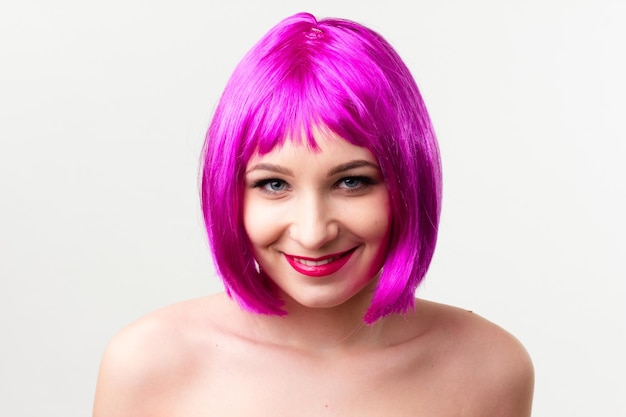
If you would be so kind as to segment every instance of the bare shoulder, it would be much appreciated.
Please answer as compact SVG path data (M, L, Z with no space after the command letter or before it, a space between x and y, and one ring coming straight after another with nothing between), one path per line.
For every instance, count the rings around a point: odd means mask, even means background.
M211 313L215 312L216 296L187 301L173 305L151 313L124 328L113 337L106 349L100 366L93 412L93 417L160 415L167 412L156 399L171 400L171 395L187 381L193 380L195 372L202 367L199 361L205 361L209 358L212 335L220 331L213 325Z
M534 384L534 370L530 356L518 339L504 329L473 312L441 304L418 300L416 313L428 317L429 341L438 354L433 355L443 378L454 387L455 392L462 401L465 409L472 409L467 415L524 417L530 416Z

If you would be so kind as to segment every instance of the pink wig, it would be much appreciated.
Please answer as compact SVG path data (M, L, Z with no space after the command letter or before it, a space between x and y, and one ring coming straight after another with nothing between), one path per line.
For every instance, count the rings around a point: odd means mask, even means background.
M203 158L201 196L205 222L217 271L223 280L228 294L248 310L265 314L284 315L283 303L273 289L270 278L257 269L250 243L244 230L242 214L245 168L253 153L265 154L290 137L308 141L315 148L312 129L322 125L354 145L365 147L377 157L390 196L392 221L389 251L370 306L364 317L366 324L392 313L404 313L413 306L415 290L428 269L436 244L441 198L441 171L438 147L428 114L416 84L408 69L388 42L375 32L355 22L339 19L316 20L311 14L300 13L286 19L270 30L245 56L236 68L225 88L206 136Z

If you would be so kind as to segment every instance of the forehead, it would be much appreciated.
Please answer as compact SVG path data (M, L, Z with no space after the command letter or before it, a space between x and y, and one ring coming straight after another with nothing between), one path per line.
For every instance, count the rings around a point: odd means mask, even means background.
M312 135L315 141L314 146L305 139L304 140L287 138L282 144L276 146L264 155L257 152L251 157L247 164L248 168L262 162L271 162L285 164L321 164L326 165L341 164L351 160L364 160L376 165L378 165L377 159L368 149L353 144L332 132L316 130Z

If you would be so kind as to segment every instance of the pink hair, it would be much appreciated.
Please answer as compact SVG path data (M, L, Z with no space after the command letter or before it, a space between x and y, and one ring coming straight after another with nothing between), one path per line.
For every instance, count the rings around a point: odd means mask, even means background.
M285 19L269 31L243 58L228 81L207 133L203 154L201 196L205 222L216 268L229 294L248 310L265 314L284 315L283 303L273 290L270 278L258 271L242 220L242 199L246 164L255 152L267 153L290 137L301 138L316 147L311 129L322 125L351 143L366 148L377 157L390 195L392 223L389 251L372 301L364 317L367 324L391 313L404 313L414 305L414 292L428 269L436 244L441 198L441 170L438 147L427 111L416 84L408 69L392 47L377 33L355 22L339 19L325 19L318 21L311 14L301 13Z

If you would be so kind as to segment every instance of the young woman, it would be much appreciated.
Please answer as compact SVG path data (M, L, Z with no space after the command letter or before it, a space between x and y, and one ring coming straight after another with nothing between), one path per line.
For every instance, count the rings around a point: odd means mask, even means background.
M378 34L360 24L340 19L319 20L305 13L287 18L268 32L239 63L226 87L206 136L202 182L202 205L216 267L227 293L180 303L148 315L115 335L102 361L94 408L94 417L157 416L432 416L521 417L530 415L534 374L529 356L516 339L497 326L465 310L413 298L417 286L426 273L435 247L441 199L441 177L438 147L424 103L411 74L391 46Z

